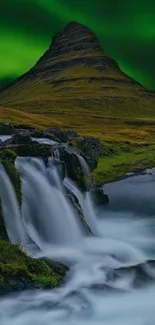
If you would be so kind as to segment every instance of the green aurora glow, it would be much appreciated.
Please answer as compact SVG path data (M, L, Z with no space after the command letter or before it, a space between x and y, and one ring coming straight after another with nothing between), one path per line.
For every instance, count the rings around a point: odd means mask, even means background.
M0 84L4 86L11 80L22 74L34 65L36 61L50 45L53 34L54 35L70 21L75 20L88 26L96 33L100 40L104 50L118 62L122 70L137 80L150 89L155 89L155 66L154 62L155 54L155 0L73 0L0 0L0 42L1 46L0 53Z

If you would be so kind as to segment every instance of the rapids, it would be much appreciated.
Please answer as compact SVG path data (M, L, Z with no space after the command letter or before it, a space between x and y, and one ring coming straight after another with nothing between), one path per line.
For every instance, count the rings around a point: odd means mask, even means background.
M134 267L149 260L155 260L155 178L154 171L137 176L132 176L120 181L105 185L104 190L111 200L107 207L93 207L88 193L84 196L70 179L66 178L62 184L58 169L51 162L47 169L41 160L33 159L17 158L16 167L22 175L23 198L22 212L20 211L12 185L3 168L0 169L0 193L6 227L11 241L20 240L27 253L36 257L46 257L68 264L70 269L62 286L53 290L28 291L0 298L0 325L28 325L32 324L43 325L104 325L155 325L155 270L153 266L144 264L142 268L147 278L137 283L137 274ZM66 189L74 193L80 203L85 219L93 232L93 236L85 234L84 228L65 193ZM125 272L119 272L119 268L123 268ZM8 222L12 216L12 222ZM37 249L34 249L34 242Z

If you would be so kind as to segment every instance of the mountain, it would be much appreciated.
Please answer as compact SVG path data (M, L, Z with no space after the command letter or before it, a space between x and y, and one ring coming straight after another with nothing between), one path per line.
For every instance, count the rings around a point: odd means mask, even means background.
M53 120L63 125L64 128L72 128L82 133L87 133L101 137L106 137L106 124L111 129L117 124L114 131L119 134L121 128L123 128L124 136L128 132L129 126L122 126L122 121L131 120L134 126L136 120L150 119L155 118L155 96L154 92L148 91L145 88L121 71L117 63L104 52L99 41L94 33L88 27L76 22L70 22L53 38L51 46L39 60L32 69L19 78L9 87L0 93L0 105L36 115L36 119L41 117L46 118L47 124L52 125Z

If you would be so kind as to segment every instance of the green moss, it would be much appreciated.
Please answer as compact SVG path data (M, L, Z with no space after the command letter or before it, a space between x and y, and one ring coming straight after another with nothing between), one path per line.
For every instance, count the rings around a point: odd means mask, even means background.
M25 156L38 157L47 158L52 155L52 150L51 146L45 144L41 144L36 142L34 142L31 144L18 145L15 147L13 147L13 149L19 157L20 156Z
M64 274L57 273L51 268L42 260L34 259L28 256L22 251L18 245L13 245L1 239L0 244L0 281L7 284L11 280L17 279L30 280L34 283L41 287L54 287L60 284L60 280L61 281Z
M1 149L0 154L0 158L3 162L3 160L8 160L13 163L14 163L15 159L16 159L17 155L13 150L9 149Z
M17 172L15 167L10 161L6 160L2 161L4 167L14 187L17 197L18 200L21 205L22 197L21 184L21 180L18 173Z
M36 275L33 276L33 280L39 285L43 288L45 288L52 287L52 288L56 287L60 284L61 278L61 276L56 274L52 274L52 276Z
M89 183L89 178L88 176L83 169L79 160L76 154L65 149L66 150L61 151L60 154L60 159L65 162L66 166L67 174L71 179L75 181L78 186L82 191L86 191L88 189Z
M11 150L5 150L2 152L1 159L2 163L8 175L15 190L19 204L21 205L22 199L21 182L20 178L15 168L15 167L11 161L4 159L4 157L8 156L16 158L15 157ZM6 229L5 228L3 219L2 215L1 206L1 201L0 204L0 238L7 239ZM3 154L3 159L2 157Z

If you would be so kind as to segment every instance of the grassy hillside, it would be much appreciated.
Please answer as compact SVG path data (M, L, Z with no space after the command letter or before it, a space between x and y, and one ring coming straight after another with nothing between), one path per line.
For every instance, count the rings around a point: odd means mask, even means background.
M32 126L42 129L47 127L48 125L49 127L49 120L48 118L41 115L26 113L13 109L8 108L1 106L0 107L0 122L6 122L18 124L23 124ZM53 117L51 120L52 125L61 127L62 125L62 123L57 120L57 119Z
M154 145L155 141L155 93L147 90L138 83L121 71L115 61L107 56L96 37L86 26L74 22L67 25L66 28L59 33L54 37L52 45L31 70L21 77L11 86L0 93L0 121L8 121L29 124L36 127L45 128L51 126L56 126L67 130L72 129L84 136L94 136L99 138L101 142L111 148L112 153L114 147L119 149L113 155L116 159L122 161L122 155L132 152L137 152L142 145L147 156L147 148ZM99 163L100 170L105 168L106 162L105 160ZM104 149L101 159L109 159L109 154L106 156ZM135 160L135 166L140 165L136 160L136 156L133 155L131 159ZM128 149L124 147L124 143Z

